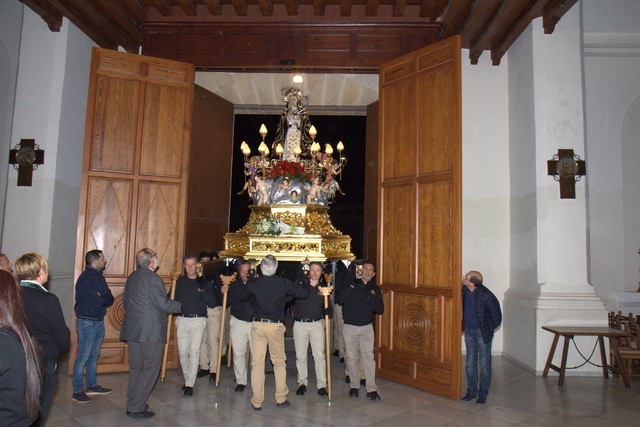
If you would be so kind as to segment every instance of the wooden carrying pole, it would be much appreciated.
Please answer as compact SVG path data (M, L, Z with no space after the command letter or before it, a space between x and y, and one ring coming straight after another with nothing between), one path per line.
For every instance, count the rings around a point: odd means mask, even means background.
M219 337L219 344L218 349L217 362L216 387L218 386L221 374L221 363L223 347L223 343L225 323L226 308L227 304L228 289L223 295L222 309L220 326ZM219 275L223 286L231 284L235 279L238 273L234 273L233 275L229 276Z
M330 352L330 321L328 313L329 303L329 297L333 289L333 286L326 287L320 287L320 291L324 297L325 319L325 349L326 367L327 387L328 399L331 400L332 393L331 382L331 375Z
M173 313L169 313L167 319L167 332L166 339L163 350L160 378L161 383L164 383L166 373L169 345L173 317ZM176 270L172 270L171 275L172 279L172 283L170 291L170 298L173 300L175 296L176 283L179 276L179 274Z

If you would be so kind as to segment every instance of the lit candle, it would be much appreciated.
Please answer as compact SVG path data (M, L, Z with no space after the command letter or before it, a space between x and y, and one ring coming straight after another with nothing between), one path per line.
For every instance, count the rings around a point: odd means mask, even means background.
M344 149L344 145L341 140L340 142L339 140L339 142L336 147L339 152L342 152Z

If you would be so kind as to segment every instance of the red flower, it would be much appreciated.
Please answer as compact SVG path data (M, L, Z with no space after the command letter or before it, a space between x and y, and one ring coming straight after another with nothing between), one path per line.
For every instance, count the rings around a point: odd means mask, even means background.
M270 174L270 178L274 179L281 176L285 176L291 179L297 179L305 181L310 179L310 174L306 174L305 171L304 165L300 163L286 160L281 160L273 167Z

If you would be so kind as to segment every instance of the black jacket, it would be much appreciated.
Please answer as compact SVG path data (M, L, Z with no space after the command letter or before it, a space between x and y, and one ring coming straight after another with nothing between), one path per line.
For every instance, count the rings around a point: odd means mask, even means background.
M39 343L43 351L45 361L57 361L58 355L68 349L70 344L70 332L65 322L64 317L59 300L54 294L47 291L43 288L29 282L21 281L21 287L24 298L26 312L31 328Z
M76 283L75 296L76 301L74 307L76 316L86 318L97 320L102 320L106 314L107 308L113 304L114 298L101 271L99 271L87 265L84 271L79 277Z
M22 345L18 338L11 332L4 329L0 329L0 378L0 426L25 427L30 426L33 420L29 419L24 399L25 393L26 369L25 353Z
M474 291L475 295L476 305L477 323L483 339L485 343L489 342L493 337L495 329L501 324L502 316L499 302L493 293L483 285L479 283ZM462 289L464 302L464 293L472 292L464 285ZM462 328L464 332L465 324L463 315Z
M344 323L349 325L362 326L372 323L374 314L382 314L384 310L384 304L380 287L376 284L374 279L370 280L366 285L361 279L357 279L351 283L345 282L336 290L336 300L339 304L343 304L343 315Z

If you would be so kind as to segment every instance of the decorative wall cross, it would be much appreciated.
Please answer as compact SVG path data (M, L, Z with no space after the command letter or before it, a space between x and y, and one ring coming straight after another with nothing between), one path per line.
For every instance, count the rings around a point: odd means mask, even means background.
M32 177L33 171L44 162L44 151L36 144L34 139L21 139L20 143L10 150L9 163L13 165L16 170L18 170L18 175L17 186L32 186Z
M560 199L575 199L575 182L579 181L586 173L586 166L585 161L581 160L579 156L574 153L573 149L558 149L558 153L554 155L552 159L547 162L548 166L548 175L554 176L554 179L560 183Z

